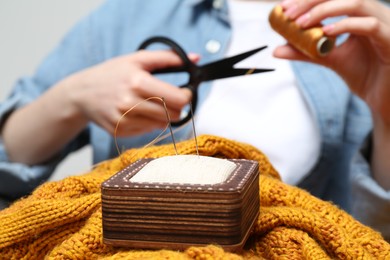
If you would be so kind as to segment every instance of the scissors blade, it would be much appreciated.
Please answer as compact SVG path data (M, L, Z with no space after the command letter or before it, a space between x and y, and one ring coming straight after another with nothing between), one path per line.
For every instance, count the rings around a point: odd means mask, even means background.
M275 70L273 69L266 69L246 68L238 68L236 69L232 68L224 71L219 71L217 70L208 75L204 75L203 80L204 81L206 81L220 79L232 77L248 75L259 73L270 72Z
M263 46L258 48L257 48L237 55L206 64L200 67L203 82L204 81L212 80L231 77L244 75L249 74L259 73L272 71L275 69L271 69L241 68L234 68L233 66L237 63L262 50L268 46Z
M258 52L262 51L263 49L267 48L267 46L263 46L258 48L236 55L222 59L204 65L202 68L204 67L205 68L218 66L219 67L231 67L235 64L253 55Z

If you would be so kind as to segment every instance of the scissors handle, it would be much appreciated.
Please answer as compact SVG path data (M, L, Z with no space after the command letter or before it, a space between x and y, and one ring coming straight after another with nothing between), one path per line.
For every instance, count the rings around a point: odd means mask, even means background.
M145 49L150 45L154 43L162 43L170 47L180 58L183 62L183 65L178 67L168 68L158 70L151 72L155 74L160 73L165 73L180 72L187 71L190 76L189 83L188 83L179 87L181 88L187 88L192 92L191 108L190 106L191 111L188 111L185 117L182 118L178 121L172 121L171 125L175 127L180 126L188 122L192 118L192 114L196 111L198 95L197 92L197 86L193 86L191 83L193 78L196 73L197 68L195 64L191 62L186 53L177 43L170 39L166 37L159 36L155 36L150 38L146 40L140 45L139 50Z

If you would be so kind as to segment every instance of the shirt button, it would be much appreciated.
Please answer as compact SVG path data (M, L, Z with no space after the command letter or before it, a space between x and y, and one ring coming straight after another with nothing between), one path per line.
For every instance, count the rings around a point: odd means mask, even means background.
M223 2L223 0L214 0L213 3L213 8L218 9L222 8Z
M217 53L220 49L221 47L221 43L215 40L209 40L206 44L205 49L206 47L206 49L209 53L213 54Z

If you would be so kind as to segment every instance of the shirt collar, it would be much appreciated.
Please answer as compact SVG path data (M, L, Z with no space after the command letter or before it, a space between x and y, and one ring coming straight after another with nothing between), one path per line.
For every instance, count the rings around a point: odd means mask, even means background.
M191 5L195 6L204 2L209 2L211 7L215 9L222 9L220 10L226 9L227 5L227 0L187 0L187 2L190 6Z
M187 0L187 4L192 7L194 8L199 5L204 4L213 11L216 12L218 17L219 17L226 22L229 23L229 16L228 5L227 0Z

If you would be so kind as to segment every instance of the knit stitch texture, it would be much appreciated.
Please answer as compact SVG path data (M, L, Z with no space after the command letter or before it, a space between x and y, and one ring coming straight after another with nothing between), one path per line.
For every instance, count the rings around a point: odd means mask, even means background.
M175 154L172 145L153 146L148 148L128 150L119 157L99 164L86 175L69 177L57 182L47 182L36 189L31 195L16 202L8 208L0 211L0 259L7 259L215 259L390 259L390 246L379 233L361 224L345 212L330 203L318 199L301 189L284 184L264 154L249 145L213 136L199 136L198 141L200 155L222 158L234 158L255 160L259 162L260 170L260 214L250 237L244 250L238 253L228 253L217 245L209 245L202 247L190 247L182 252L166 250L137 250L126 248L115 248L102 243L102 222L100 186L102 182L131 163L141 158L154 158ZM179 154L196 154L194 141L190 140L176 144Z

